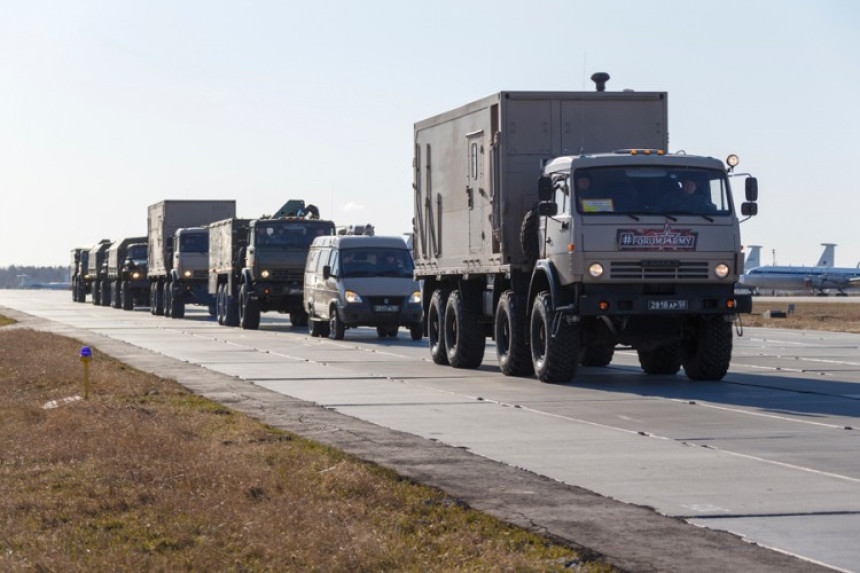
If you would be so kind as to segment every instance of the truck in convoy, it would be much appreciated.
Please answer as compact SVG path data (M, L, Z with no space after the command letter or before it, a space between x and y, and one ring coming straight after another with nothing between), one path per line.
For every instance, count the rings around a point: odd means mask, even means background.
M273 311L290 314L291 325L299 327L308 326L308 316L303 304L303 282L306 259L314 237L335 234L334 222L319 219L319 211L314 205L307 205L301 200L290 200L272 216L258 219L245 219L229 218L209 225L210 271L208 282L208 292L216 301L216 313L219 324L257 330L262 312Z
M90 284L84 279L87 269L89 249L80 247L71 249L70 272L70 281L73 299L74 302L85 302L86 296L90 290Z
M422 280L427 334L434 363L474 369L482 363L487 337L494 338L500 367L505 375L538 377L542 382L559 383L573 379L579 366L606 366L619 343L635 348L642 369L649 374L676 374L682 366L690 380L721 380L728 369L732 350L732 323L738 313L751 313L751 297L733 293L743 266L738 217L729 184L737 158L730 155L728 170L719 159L668 152L666 92L605 92L606 74L595 74L596 92L501 92L414 125L414 253L416 279ZM746 194L742 215L756 215L757 181L744 173Z
M147 237L133 237L114 242L108 250L107 264L108 268L107 273L111 289L111 306L125 310L133 310L135 306L146 306L149 302L149 283L147 277Z
M208 230L203 226L212 222L235 216L235 200L165 200L148 207L148 254L147 258L150 306L151 314L179 318L184 318L186 304L190 303L209 307L210 313L214 314L214 299L210 297L207 288L207 280L209 264L208 245Z
M107 239L103 239L90 248L87 258L87 270L84 276L85 290L88 285L92 295L92 304L100 306L107 306L110 301L110 283L107 279L107 259L108 251L111 245L111 241Z

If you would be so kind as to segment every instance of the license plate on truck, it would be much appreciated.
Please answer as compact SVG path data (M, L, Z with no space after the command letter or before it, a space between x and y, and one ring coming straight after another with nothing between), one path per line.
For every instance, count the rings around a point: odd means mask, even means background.
M398 305L374 305L374 312L398 312L399 310Z
M648 311L669 311L688 310L688 301L683 299L677 300L648 300Z

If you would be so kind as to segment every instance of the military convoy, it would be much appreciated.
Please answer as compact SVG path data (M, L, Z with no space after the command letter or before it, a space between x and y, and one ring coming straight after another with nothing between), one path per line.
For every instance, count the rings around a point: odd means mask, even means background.
M597 92L502 92L414 124L415 277L423 281L423 297L431 357L435 363L474 369L482 363L487 337L494 338L501 372L514 376L536 375L541 381L555 383L573 379L579 365L602 366L611 362L616 344L634 347L647 374L676 374L682 365L689 379L720 380L728 369L732 347L732 321L738 313L751 312L751 298L734 294L734 286L743 268L738 220L728 182L737 158L728 159L728 168L716 159L668 152L667 93L657 92L605 92L605 74L595 74ZM751 216L757 212L757 182L748 176L742 214ZM689 180L698 190L695 204L678 200Z
M147 256L147 237L134 237L115 242L108 248L107 267L107 278L111 291L110 307L132 310L136 306L148 306Z
M181 319L188 303L205 305L220 324L258 329L262 311L289 313L293 326L309 326L310 335L341 338L348 325L374 324L383 337L406 325L415 340L427 334L433 362L458 368L476 368L483 362L487 338L494 340L501 372L511 376L534 376L547 383L565 382L575 377L579 366L605 366L612 361L617 344L634 348L645 374L676 374L682 366L690 380L720 380L726 374L732 354L732 325L738 314L751 312L751 297L733 292L743 265L738 218L757 214L757 180L748 174L735 174L736 155L725 160L669 152L666 92L606 92L607 74L594 74L595 92L501 92L414 124L413 232L410 236L412 276L420 290L395 303L384 293L374 312L400 311L417 304L418 313L390 320L350 314L357 295L348 288L340 257L352 239L340 240L341 234L373 236L372 225L361 226L361 233L321 219L315 206L292 200L271 217L236 219L234 201L164 201L148 207L147 276L150 312ZM73 249L72 298L82 302L91 291L94 304L109 304L113 287L115 306L128 309L140 303L131 281L141 264L127 251L143 241L113 248L104 240L90 249ZM737 211L729 182L732 177L744 177L745 200Z

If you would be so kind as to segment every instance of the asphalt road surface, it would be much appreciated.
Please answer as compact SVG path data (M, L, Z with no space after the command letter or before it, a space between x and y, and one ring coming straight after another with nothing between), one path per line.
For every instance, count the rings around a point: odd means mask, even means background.
M401 474L442 488L480 510L594 550L621 568L638 571L813 570L820 567L860 572L860 335L750 328L736 338L733 365L723 382L691 382L683 376L645 376L633 351L618 348L609 368L580 368L576 382L557 386L500 375L490 340L483 365L474 371L433 365L425 341L413 343L404 329L396 339L378 339L374 329L347 330L345 341L310 338L305 329L292 329L284 315L264 314L259 332L220 326L202 310L190 306L185 320L154 317L144 308L132 312L72 302L69 292L1 290L0 312L23 320L26 326L67 334L94 346L95 356L105 352L139 368L176 379L193 390L270 423L395 469Z

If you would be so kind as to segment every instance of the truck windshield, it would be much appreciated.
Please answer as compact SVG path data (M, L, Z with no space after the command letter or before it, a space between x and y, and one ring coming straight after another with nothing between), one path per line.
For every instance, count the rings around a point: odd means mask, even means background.
M688 214L710 216L729 215L732 211L727 180L723 171L713 169L668 167L662 166L606 167L577 169L573 175L574 200L578 212L586 214ZM562 210L567 205L558 205Z
M208 232L204 233L184 233L180 234L180 252L194 252L205 253L209 251L208 238L209 240Z
M131 258L135 263L144 262L146 261L148 255L147 252L147 246L142 244L137 244L129 247L127 253L127 258Z
M283 220L266 220L257 222L255 232L255 245L259 248L275 248L280 249L285 248L309 249L311 243L315 237L334 234L334 225L330 222L285 219Z
M354 249L342 249L340 257L340 271L339 275L345 278L352 277L359 277L376 276L412 278L414 266L410 252L406 249L376 248L358 248Z

